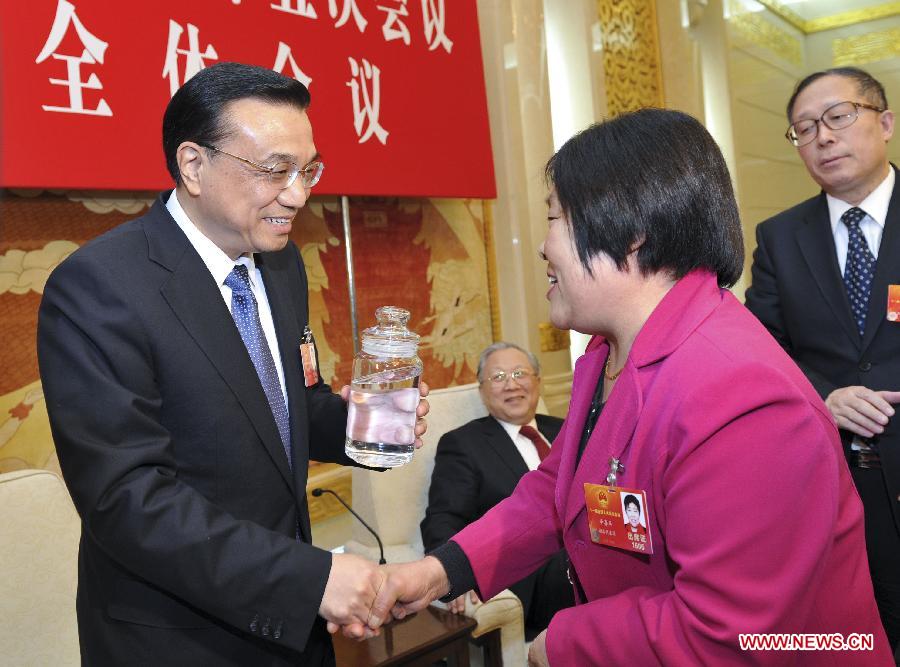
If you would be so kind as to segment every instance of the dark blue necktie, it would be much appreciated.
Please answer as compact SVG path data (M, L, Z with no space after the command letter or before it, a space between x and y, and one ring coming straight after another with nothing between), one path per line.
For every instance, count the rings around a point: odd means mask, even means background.
M251 289L247 267L241 264L237 264L223 282L232 290L232 315L260 380L280 434L289 465L292 466L289 419L274 360L264 334L259 316L257 303Z
M860 228L860 222L867 215L864 211L856 206L846 211L841 217L841 222L847 226L849 233L849 238L846 264L843 278L854 318L861 337L864 333L867 311L875 267L876 260L868 246Z

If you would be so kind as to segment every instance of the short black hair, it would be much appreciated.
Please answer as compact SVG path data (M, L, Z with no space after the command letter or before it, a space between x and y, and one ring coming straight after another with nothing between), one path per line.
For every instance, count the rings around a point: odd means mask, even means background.
M185 141L193 141L201 145L214 146L229 134L229 129L222 121L222 114L228 104L241 99L252 98L273 104L291 105L302 111L307 109L310 103L310 95L306 86L294 79L263 67L231 62L222 62L201 70L180 87L170 101L164 114L162 133L164 154L168 171L177 184L181 179L177 158L177 149Z
M797 98L802 91L815 81L826 76L837 76L853 80L857 85L858 93L870 102L883 109L887 109L888 105L885 90L882 84L869 73L861 69L853 67L840 67L819 71L808 75L797 84L788 102L786 109L788 123L792 123L792 111Z
M634 494L629 494L624 497L623 505L627 511L628 504L634 504L637 508L640 513L641 507L640 503Z
M580 261L590 274L590 261L601 252L609 256L621 271L627 264L627 258L636 243L641 243L636 262L643 275L668 271L676 281L695 269L706 269L716 274L721 287L734 285L743 270L744 249L739 214L729 173L720 149L700 122L685 113L648 107L593 125L568 140L547 163L545 172L548 184L554 187L562 209L567 216Z

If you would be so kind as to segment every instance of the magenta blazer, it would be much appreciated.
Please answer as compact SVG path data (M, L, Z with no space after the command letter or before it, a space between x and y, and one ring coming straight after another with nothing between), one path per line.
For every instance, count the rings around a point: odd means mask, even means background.
M557 612L549 627L546 642L550 665L803 665L894 665L874 600L866 559L862 507L843 456L838 433L829 412L806 378L756 319L710 273L697 271L683 278L667 294L642 328L576 469L575 461L586 415L609 349L603 339L594 339L575 367L569 414L549 456L538 469L524 476L511 497L453 537L469 558L483 599L524 578L564 545L586 596L575 607ZM618 485L646 490L654 554L642 555L593 543L589 536L583 483L604 483L612 455L619 455L625 468ZM865 651L741 651L740 633L872 633L875 647Z

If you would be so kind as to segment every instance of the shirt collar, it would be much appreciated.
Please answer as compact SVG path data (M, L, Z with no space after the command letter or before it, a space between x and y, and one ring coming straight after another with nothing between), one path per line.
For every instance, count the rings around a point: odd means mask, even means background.
M176 188L167 200L166 207L191 244L197 252L219 286L223 285L225 280L238 262L247 266L251 282L255 283L255 262L252 253L248 253L239 257L237 260L233 260L204 234L199 229L190 219L179 202Z
M514 424L506 422L498 418L494 417L494 418L503 428L514 442L520 430L525 424ZM535 417L526 424L531 426L540 432L537 426Z
M858 205L883 231L887 213L895 183L895 171L892 165L886 178ZM829 194L826 194L832 233L834 233L840 221L842 215L854 206Z

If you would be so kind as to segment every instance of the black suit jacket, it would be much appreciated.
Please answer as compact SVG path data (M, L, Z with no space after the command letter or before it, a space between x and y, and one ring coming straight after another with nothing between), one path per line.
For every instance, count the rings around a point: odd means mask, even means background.
M824 192L762 223L756 228L757 248L753 256L752 285L746 292L746 306L757 316L805 373L824 400L836 388L860 384L874 390L900 390L900 323L886 320L888 284L900 284L900 176L895 168L896 180L887 215L872 286L864 336L860 337L853 318L838 262ZM877 439L895 522L900 529L900 418L896 415ZM845 447L850 443L852 433L841 431ZM791 443L785 443L787 457Z
M214 279L164 206L164 194L148 214L102 235L75 252L50 275L39 313L38 348L41 375L54 438L63 474L83 523L79 560L78 619L84 665L326 665L334 662L330 639L317 613L330 569L331 554L312 547L305 493L308 459L351 463L342 453L347 409L325 383L304 387L298 349L307 319L307 280L299 252L292 243L280 252L257 255L275 325L285 375L294 459L291 470L260 381Z
M527 465L510 437L495 418L488 416L470 422L443 435L438 443L429 491L429 503L421 527L424 549L430 551L441 545L466 526L480 518L489 510L512 493L520 479L528 472ZM538 414L536 418L538 429L551 444L556 437L563 423L562 419ZM509 588L521 599L527 619L535 582L535 574Z

